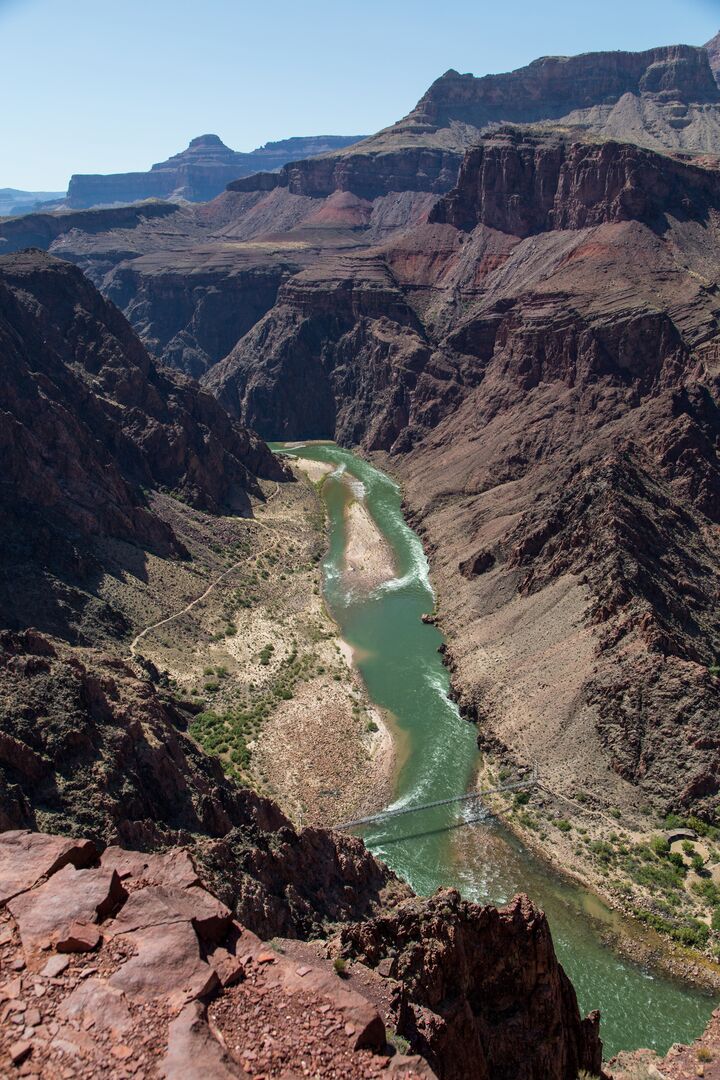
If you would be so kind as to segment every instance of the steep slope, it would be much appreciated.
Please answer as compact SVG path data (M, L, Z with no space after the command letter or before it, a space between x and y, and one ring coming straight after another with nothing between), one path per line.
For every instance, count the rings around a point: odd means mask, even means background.
M281 478L282 468L257 437L230 419L212 398L181 377L156 368L122 315L73 266L36 251L0 258L0 348L3 370L0 406L3 416L0 443L5 468L0 500L2 539L0 606L4 626L40 625L55 632L72 633L73 613L92 601L84 592L99 570L92 543L101 538L116 537L165 554L183 552L171 529L151 511L147 492L170 489L200 508L250 513L250 497L262 498L256 475ZM96 618L113 623L113 613L99 605Z
M266 434L330 436L392 454L415 522L424 532L440 587L441 611L461 702L480 722L481 736L525 761L539 760L548 786L566 796L589 790L600 804L716 811L719 745L712 725L720 693L713 669L720 644L715 598L719 497L717 348L720 173L617 143L587 144L510 129L499 132L466 155L458 186L430 213L430 220L373 252L321 262L282 285L275 307L205 379L225 405Z
M298 137L267 144L247 154L230 150L216 134L205 134L192 139L187 148L163 162L155 164L146 172L99 175L74 174L70 179L67 200L68 207L75 209L118 203L128 203L151 198L181 198L195 202L208 201L222 192L227 184L236 178L264 170L275 170L290 161L338 149L357 141L361 136L324 136Z
M276 805L227 779L217 758L206 755L186 732L193 714L184 705L137 676L129 665L97 650L71 648L32 631L3 632L0 641L0 829L42 829L62 836L81 832L100 846L116 844L152 851L191 843L215 888L250 928L266 936L312 934L327 920L357 918L372 910L386 887L406 892L357 840L309 828L298 835Z
M430 901L410 901L384 916L382 932L396 926L402 937L396 975L391 978L358 961L346 965L342 979L333 969L325 949L276 939L270 949L215 896L185 849L159 856L110 846L101 853L86 839L66 840L50 835L14 832L0 835L0 959L10 977L1 985L6 1003L0 1023L0 1057L5 1071L61 1076L82 1069L90 1075L193 1080L209 1076L225 1080L252 1075L283 1077L307 1074L363 1080L391 1075L416 1080L456 1077L573 1080L583 1066L596 1075L601 1063L596 1016L581 1022L572 990L555 957L544 916L522 896L501 910L462 904L453 892L440 893ZM436 988L448 985L447 999L434 1008L422 1000L426 988L407 967L411 955L426 966ZM387 1037L399 1029L434 1062L436 1073L423 1057L399 1054ZM368 943L377 935L375 924L349 928ZM453 966L462 957L468 986L459 985ZM440 916L447 935L439 949L434 934ZM496 1003L500 996L509 1018L498 1021ZM375 957L385 950L382 940L374 948ZM411 1016L423 1029L413 1030Z
M704 47L708 54L711 68L717 80L720 76L720 32L716 36L706 43Z

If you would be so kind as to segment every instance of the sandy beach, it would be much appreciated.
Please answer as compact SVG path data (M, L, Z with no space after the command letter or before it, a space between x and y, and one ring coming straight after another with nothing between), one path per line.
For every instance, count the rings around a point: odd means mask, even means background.
M313 483L317 484L326 476L334 471L334 466L329 463L307 459L298 458L292 460L292 464L301 472L307 476Z
M355 591L370 592L396 575L396 566L392 550L362 501L356 500L348 504L345 518L347 534L347 540L343 571L346 586Z

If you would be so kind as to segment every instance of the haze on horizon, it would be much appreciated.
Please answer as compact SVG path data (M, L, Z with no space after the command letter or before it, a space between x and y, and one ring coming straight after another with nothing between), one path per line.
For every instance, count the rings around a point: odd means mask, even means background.
M441 7L427 0L365 0L362 7L332 0L277 0L273 5L221 0L207 0L200 6L187 0L73 0L0 0L0 38L4 55L0 71L0 99L5 104L0 152L0 186L34 190L64 190L72 172L103 173L142 170L184 148L192 137L213 131L235 150L250 150L270 140L314 134L370 134L406 115L434 79L451 67L478 75L517 68L542 55L616 49L635 50L676 43L701 45L720 29L720 0L588 0L581 7L571 0L498 2L449 0Z

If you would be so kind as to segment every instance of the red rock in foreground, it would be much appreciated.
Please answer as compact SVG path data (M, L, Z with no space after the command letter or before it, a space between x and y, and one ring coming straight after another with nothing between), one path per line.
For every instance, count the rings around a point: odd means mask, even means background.
M82 840L72 844L39 833L0 833L0 886L6 894L24 871L28 884L0 913L0 1075L38 1077L161 1077L172 1080L313 1076L351 1080L396 1075L418 1080L445 1077L574 1080L580 1067L599 1072L601 1051L595 1016L581 1022L571 985L556 961L545 917L523 896L501 911L461 902L455 893L443 891L429 901L409 900L376 921L349 926L343 934L343 950L363 957L338 971L329 958L332 945L275 940L271 948L233 918L230 911L200 884L189 854L179 849L165 856L109 849L92 866L78 869L68 861L58 870L57 850L88 851ZM86 939L88 927L98 929L94 951L59 954L71 936ZM402 1054L392 1043L396 1032L424 1056ZM391 964L381 962L393 940L397 947Z

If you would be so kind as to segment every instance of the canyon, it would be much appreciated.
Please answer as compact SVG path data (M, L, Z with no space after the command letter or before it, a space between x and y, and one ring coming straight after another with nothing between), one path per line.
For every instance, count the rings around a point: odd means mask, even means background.
M148 660L143 678L121 648L138 626L126 602L112 603L99 580L195 560L172 500L211 520L260 517L272 493L299 481L262 440L330 439L358 449L401 482L405 509L429 556L454 694L493 770L539 765L543 807L504 807L518 832L546 844L546 854L586 875L611 900L675 937L703 922L710 965L711 909L679 915L662 891L641 892L614 830L648 841L666 815L715 831L720 799L717 561L719 552L720 89L717 39L706 46L545 58L503 76L442 75L405 119L366 140L247 177L236 176L210 201L35 214L0 223L0 333L4 362L2 450L10 465L2 491L3 710L0 719L1 825L12 836L72 835L95 847L75 873L101 873L106 844L148 853L186 847L214 901L228 906L224 931L275 938L298 961L349 961L353 985L390 983L392 1005L380 1017L424 1060L397 1064L443 1077L568 1077L602 1069L597 1016L581 1020L572 988L555 957L545 917L524 897L499 910L471 904L452 891L419 900L355 840L312 827L297 831L269 799L236 785L192 734L197 705L177 694ZM177 1014L233 1075L218 1016L233 1013L215 986ZM53 887L61 868L49 862L21 893ZM28 950L10 901L6 947ZM257 951L236 984L264 988ZM90 922L124 918L118 891L113 904ZM118 956L105 955L101 978L115 979ZM107 545L125 545L121 575Z

